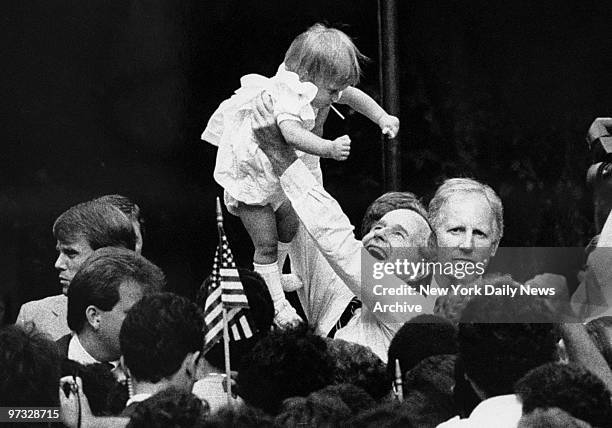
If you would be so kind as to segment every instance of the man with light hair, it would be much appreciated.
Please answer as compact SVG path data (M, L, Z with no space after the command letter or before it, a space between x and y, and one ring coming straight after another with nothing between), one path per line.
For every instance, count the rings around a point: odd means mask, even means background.
M462 274L460 278L453 268L453 274L435 273L434 280L438 286L445 287L458 282L469 283L482 276L496 252L503 234L503 208L501 200L494 190L489 186L470 178L452 178L445 181L437 190L429 205L428 217L434 232L432 236L432 246L436 254L437 261L443 265L450 263L456 268L461 268ZM465 274L466 266L474 266L474 274Z

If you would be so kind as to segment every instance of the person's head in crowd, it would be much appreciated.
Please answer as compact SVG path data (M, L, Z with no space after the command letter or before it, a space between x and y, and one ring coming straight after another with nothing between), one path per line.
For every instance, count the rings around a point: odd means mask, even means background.
M199 426L199 428L270 428L275 427L273 418L261 410L247 405L231 407L229 406L223 408L207 417Z
M602 354L611 369L612 367L612 316L603 316L589 321L586 325L587 330L591 339Z
M559 408L567 412L574 417L600 428L612 427L612 407L611 394L602 381L595 375L582 366L574 364L549 363L533 369L516 383L515 390L522 404L523 414L528 414L537 409Z
M363 237L369 233L373 225L381 219L386 214L391 211L398 209L406 209L411 210L427 219L427 211L425 207L417 197L412 192L404 192L392 191L384 194L377 198L367 208L361 222L361 236Z
M116 413L111 408L111 396L118 384L113 374L102 364L97 363L84 365L70 359L64 358L61 364L60 377L76 375L80 377L82 381L83 391L88 400L89 405L93 415L98 416L112 415Z
M27 406L51 407L59 405L58 398L58 381L60 373L60 359L56 345L45 336L33 330L27 331L17 326L10 325L0 328L0 402L2 406L8 406L12 407Z
M127 315L121 328L120 341L123 362L132 381L135 394L156 392L170 386L190 392L195 382L198 365L201 354L203 319L200 309L186 298L173 293L165 292L148 295L134 305Z
M440 355L436 355L425 358L413 368L403 374L403 387L404 391L413 390L427 391L432 390L451 396L454 385L454 374L455 362L458 356L451 354L444 354Z
M458 333L459 355L460 364L456 364L456 377L455 394L460 402L462 397L457 397L457 393L464 392L469 385L481 400L499 395L512 394L514 383L530 370L540 365L557 360L557 337L553 324L544 322L547 318L552 319L544 300L533 296L518 295L514 297L506 296L477 296L469 302L463 312ZM464 409L468 414L473 409Z
M117 247L135 250L136 238L132 224L126 215L111 204L94 201L88 201L74 206L63 213L57 218L53 226L53 233L57 242L56 247L59 254L54 266L58 274L63 293L67 294L69 284L85 260L96 250L103 247Z
M395 359L399 361L402 372L409 371L425 358L433 355L446 354L453 354L457 352L456 329L450 321L434 315L419 315L406 322L398 331L392 339L388 352L388 363L387 367L388 379L393 379L395 375Z
M404 402L414 416L417 426L435 426L451 418L456 414L453 396L455 355L448 354L431 356L424 359L403 376L403 388Z
M340 384L330 385L312 394L326 395L334 398L334 399L343 401L350 410L352 415L354 415L366 409L372 408L376 405L376 401L363 389L351 383L342 383Z
M356 428L416 428L421 425L414 425L414 418L409 407L403 402L395 402L380 404L373 408L367 409L347 420L343 426L347 427Z
M420 427L435 427L448 420L456 415L455 405L452 394L443 394L436 390L430 389L419 390L415 389L404 391L403 398L403 404L406 408L413 426Z
M537 409L530 413L522 416L518 423L517 428L592 428L592 425L573 417L565 411L558 408L549 408L547 409Z
M127 425L128 428L164 428L168 427L179 428L190 428L199 426L208 414L209 410L206 402L202 401L190 392L177 388L172 387L162 390L139 404L134 410Z
M145 236L144 219L142 216L141 211L139 206L128 198L122 195L116 194L108 194L95 199L94 201L110 204L111 205L118 209L126 215L132 224L134 231L136 240L135 243L135 251L140 254L142 251L144 236Z
M165 284L164 274L158 267L133 251L121 248L108 248L97 249L82 265L72 281L68 293L68 306L67 319L69 328L76 333L81 344L89 354L99 362L116 361L121 354L119 344L119 331L129 309L146 294L162 290Z
M0 293L0 327L13 323L12 300L10 294L7 292L3 293Z
M434 307L434 314L449 321L456 327L460 321L462 313L469 301L475 297L475 295L450 292L446 295L440 296L436 301ZM481 287L481 289L486 285L491 286L497 289L503 286L509 286L513 288L519 288L520 284L509 275L497 273L485 273L482 277L477 279L467 287Z
M260 338L264 336L270 331L274 316L274 310L273 303L266 285L264 279L256 272L246 269L239 268L238 271L249 305L247 312L255 326L256 330L251 338L230 342L230 367L238 367L242 357L250 351ZM204 356L206 361L218 372L223 370L224 366L224 343L222 338L218 343L208 350ZM199 307L204 308L208 288L213 280L211 275L204 282L197 295L196 300Z
M334 362L330 355L327 345L324 339L314 334L312 330L306 326L301 325L294 328L273 332L260 340L255 346L242 360L238 368L237 387L238 393L245 402L272 414L277 414L282 403L286 398L298 396L303 397L332 383L334 371Z
M503 234L503 208L501 200L492 188L475 180L466 178L455 178L444 181L439 187L430 202L428 211L430 223L434 231L432 235L432 246L436 253L437 261L444 264L451 263L461 270L460 277L457 273L449 275L435 275L438 282L455 282L459 280L467 283L481 275L496 252ZM467 270L467 264L475 265L478 269Z
M280 412L275 419L276 426L290 428L300 426L307 426L326 428L332 428L338 426L340 422L347 419L351 414L351 410L344 402L329 395L319 394L315 392L305 397L294 397L286 399L283 403Z
M333 381L338 384L347 383L353 384L363 389L373 398L378 401L388 396L391 389L391 384L386 375L386 366L378 356L369 348L359 344L339 339L326 339L328 344L328 350L335 364Z

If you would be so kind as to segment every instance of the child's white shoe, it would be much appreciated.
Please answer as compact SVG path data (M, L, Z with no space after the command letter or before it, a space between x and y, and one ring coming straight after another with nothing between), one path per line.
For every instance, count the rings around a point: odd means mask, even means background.
M296 311L290 303L285 299L279 306L275 308L274 324L281 329L293 327L303 322L302 318L298 315Z

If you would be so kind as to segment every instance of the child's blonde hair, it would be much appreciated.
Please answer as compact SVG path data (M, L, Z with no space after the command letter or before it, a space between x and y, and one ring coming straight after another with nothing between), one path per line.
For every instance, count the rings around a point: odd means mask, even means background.
M357 85L361 74L360 62L368 58L361 54L350 38L343 32L337 29L329 28L322 24L315 24L306 31L295 38L285 55L284 63L287 70L297 73L302 81L309 81L316 84Z

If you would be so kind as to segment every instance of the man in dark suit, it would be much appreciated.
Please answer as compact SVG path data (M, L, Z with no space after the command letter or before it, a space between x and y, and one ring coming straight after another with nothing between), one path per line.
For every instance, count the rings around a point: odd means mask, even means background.
M119 248L106 247L97 250L84 262L72 281L68 290L68 306L67 317L68 325L74 334L67 334L57 341L62 356L82 364L109 363L116 368L120 357L119 334L124 319L129 309L145 295L162 290L165 283L164 274L158 267L143 257L130 250Z

